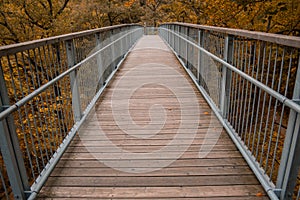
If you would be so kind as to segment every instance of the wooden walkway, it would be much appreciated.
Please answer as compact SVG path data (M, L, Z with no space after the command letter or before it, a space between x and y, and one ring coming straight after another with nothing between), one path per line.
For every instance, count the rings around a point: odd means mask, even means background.
M138 43L119 70L114 78L105 91L91 115L54 170L39 195L38 199L208 199L212 200L221 199L241 200L252 199L268 199L263 189L243 158L219 123L207 104L172 53L158 36L144 36Z

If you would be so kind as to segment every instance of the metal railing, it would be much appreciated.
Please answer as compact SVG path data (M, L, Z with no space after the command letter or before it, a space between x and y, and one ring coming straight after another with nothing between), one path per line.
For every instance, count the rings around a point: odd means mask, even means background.
M147 35L158 35L158 28L156 27L145 27L144 30L144 34Z
M34 41L13 45L0 47L0 125L0 145L1 149L0 160L0 199L33 199L38 192L67 147L99 97L107 83L111 78L135 42L142 36L144 31L140 25L120 25L75 33Z
M159 31L160 35L172 49L216 114L268 194L273 199L299 199L300 173L299 169L300 161L300 100L300 38L294 37L241 30L177 23L168 23L160 26Z

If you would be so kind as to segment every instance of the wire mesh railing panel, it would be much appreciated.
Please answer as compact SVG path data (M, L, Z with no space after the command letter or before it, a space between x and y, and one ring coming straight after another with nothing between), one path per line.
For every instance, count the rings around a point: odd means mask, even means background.
M68 134L74 124L73 118L70 87L64 88L66 84L70 84L68 78L65 78L46 89L46 90L24 105L20 107L14 116L14 120L16 127L16 131L18 135L20 145L24 155L23 156L29 179L30 184L36 183L40 175L45 168L50 159L54 157L55 152L58 150L64 139Z
M207 32L200 34L198 29L187 27L176 27L170 26L170 29L172 29L176 35L170 34L168 36L170 43L170 45L184 64L199 81L199 83L211 97L214 101L217 107L219 107L220 97L220 92L222 76L222 64L221 64L205 54L200 51L195 45L197 43L202 46L209 47L210 50L214 52L219 56L224 53L222 49L223 48L224 38L221 34L218 34ZM192 44L185 41L185 38L192 43ZM201 67L206 66L208 67Z
M224 56L225 34L220 33L211 31L203 31L203 43L201 44L203 47L205 49L217 56L223 59Z
M299 168L298 172L299 170L297 178L297 183L294 189L293 198L294 199L299 200L300 198L300 170Z
M191 71L194 75L196 77L197 77L197 73L198 59L199 52L197 48L195 46L189 45L188 45L187 49L189 49L186 60L187 66ZM188 40L196 44L198 43L198 30L194 28L189 28L187 34Z
M286 132L289 117L290 109L284 105L277 99L273 97L265 91L244 79L239 75L233 72L231 82L231 86L229 112L227 119L230 123L235 131L240 137L244 144L252 153L259 165L270 178L271 182L276 183ZM297 60L299 56L298 52L293 48L282 47L278 45L274 45L263 41L246 40L245 38L239 38L234 40L235 47L232 65L257 80L290 99L292 99L292 95L296 77L296 73L291 73L297 71Z
M272 198L289 199L296 199L299 191L299 149L300 137L299 131L300 121L299 116L300 108L299 104L300 92L300 86L299 82L300 76L300 38L282 36L214 27L175 23L171 23L160 26L160 35L173 49L196 83L218 117L223 123L229 134L234 140L250 166ZM195 28L198 32L198 38L187 37L188 33L194 35Z
M0 199L2 200L6 200L13 199L13 195L9 181L8 175L6 170L6 166L5 166L1 152L0 153Z
M200 81L201 86L205 89L206 93L213 99L213 101L217 107L219 107L218 102L219 102L220 92L220 84L222 77L222 75L220 71L220 65L217 63L210 57L204 54L199 53L203 55L199 56L201 57L199 61L201 66L199 71ZM203 66L207 66L208 67L203 67Z
M18 107L17 111L12 114L15 127L15 131L19 140L19 144L22 152L29 183L32 184L37 181L38 177L46 167L47 164L54 155L65 137L69 132L74 124L73 119L70 84L69 77L64 77L59 81L50 86L23 105ZM30 94L56 77L67 69L65 52L63 50L63 44L55 43L56 44L46 45L9 55L1 58L1 64L6 87L8 91L8 97L11 105L23 99Z
M90 52L94 50L96 42L96 38L94 34L93 34L82 37L74 38L73 40L76 51L76 61L81 61L87 57L90 53Z
M0 85L1 89L0 102L0 131L1 137L0 176L0 197L6 199L16 198L23 199L36 195L63 153L68 144L74 136L88 113L88 108L93 106L92 101L103 86L105 82L115 69L116 65L120 62L131 47L143 34L143 29L136 25L122 25L66 35L52 38L4 47L0 48Z

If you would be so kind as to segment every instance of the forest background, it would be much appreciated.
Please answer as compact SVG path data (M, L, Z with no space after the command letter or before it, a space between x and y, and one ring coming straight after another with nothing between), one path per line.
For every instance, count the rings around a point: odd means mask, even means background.
M170 22L174 21L199 24L259 31L282 34L300 36L300 5L299 0L82 0L0 0L0 45L5 45L63 34L73 32L125 23L140 23L149 26L156 26L164 22Z

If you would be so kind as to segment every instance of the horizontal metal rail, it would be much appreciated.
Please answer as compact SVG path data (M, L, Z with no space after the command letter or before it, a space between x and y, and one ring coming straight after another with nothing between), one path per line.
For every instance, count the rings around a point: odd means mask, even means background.
M300 92L299 57L299 38L240 30L176 23L162 24L159 30L161 36L172 49L214 111L269 195L273 199L295 199L299 190L299 157L295 156L299 153L299 122L300 106L297 100ZM292 70L297 73L292 74ZM286 71L286 76L282 75Z
M173 34L182 40L194 47L198 49L202 52L216 61L219 62L225 66L229 69L236 73L247 80L266 92L272 96L277 99L285 105L289 107L299 113L300 113L300 105L298 104L293 100L289 99L266 85L260 82L254 78L248 75L242 71L233 66L217 56L211 53L203 48L192 42L182 36L181 37L178 33L172 32L172 34ZM161 28L161 30L170 31L170 30L163 28ZM1 120L1 115L0 118Z
M4 190L4 199L10 199L13 195L15 199L34 199L55 166L95 104L104 89L137 40L143 35L144 31L140 25L119 25L60 36L8 46L0 47L0 83L1 87L0 104L0 130L1 146L0 169L1 180L0 191Z
M27 50L35 48L40 46L53 44L61 42L78 38L101 33L131 26L136 26L136 24L127 24L123 25L118 25L106 27L95 29L78 32L66 34L64 35L55 36L47 38L36 40L20 43L3 46L0 46L0 57L13 54L18 52Z
M144 28L145 30L144 31L145 35L158 35L158 28L156 27L146 27Z
M173 22L175 23L166 23L163 25L177 25L183 27L187 27L209 31L227 34L227 35L240 36L245 37L251 39L260 40L278 44L297 48L300 48L300 38L295 36L290 36L278 34L267 33L254 31L250 31L239 29L235 29L219 27L210 26L200 25L185 23Z

